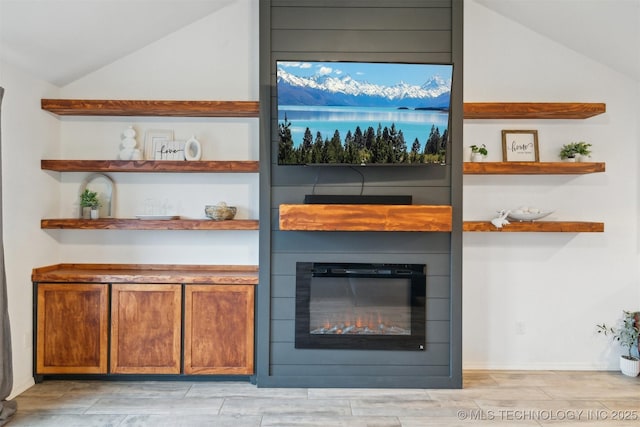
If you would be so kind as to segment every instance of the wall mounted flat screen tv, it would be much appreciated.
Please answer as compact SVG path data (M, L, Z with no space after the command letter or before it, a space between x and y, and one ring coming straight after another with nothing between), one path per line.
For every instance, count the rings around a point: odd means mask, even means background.
M277 61L276 88L278 123L278 165L291 165L344 164L351 165L420 165L445 162L447 152L453 64L295 61Z

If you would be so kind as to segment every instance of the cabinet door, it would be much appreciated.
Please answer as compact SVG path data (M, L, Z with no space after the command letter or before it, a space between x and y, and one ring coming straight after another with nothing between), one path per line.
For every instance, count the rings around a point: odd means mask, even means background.
M111 373L180 374L181 312L181 285L160 284L113 284L112 289L112 300L111 359L110 363Z
M184 374L253 374L254 370L254 285L185 285L185 317Z
M78 284L74 283L60 284L41 283L37 285L36 356L36 374L107 374L108 326L108 284Z

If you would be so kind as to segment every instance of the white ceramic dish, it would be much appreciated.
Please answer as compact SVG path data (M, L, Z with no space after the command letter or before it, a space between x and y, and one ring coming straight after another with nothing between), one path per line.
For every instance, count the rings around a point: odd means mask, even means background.
M536 213L530 212L519 212L521 213L509 212L508 219L522 222L527 221L533 221L541 219L553 213L553 211L541 211Z
M136 219L137 218L141 220L173 220L180 219L180 217L175 215L136 215Z

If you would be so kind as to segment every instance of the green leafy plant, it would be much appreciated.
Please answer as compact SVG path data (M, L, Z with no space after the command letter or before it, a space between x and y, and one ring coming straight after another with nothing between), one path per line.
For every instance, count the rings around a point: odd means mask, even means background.
M563 145L560 151L560 155L561 159L573 158L577 155L589 156L591 153L590 147L593 145L582 141L578 142L572 142L568 144Z
M623 357L632 360L639 360L631 355L631 350L633 347L638 345L638 338L640 335L640 312L623 311L623 317L614 328L603 323L603 324L596 325L598 334L599 332L606 336L611 336L613 340L618 342L620 346L627 349L628 355L623 355Z
M577 153L583 156L589 156L591 153L590 146L591 148L592 144L584 142L585 141L580 141L575 143L579 152Z
M486 148L485 144L482 144L482 146L472 145L470 147L472 151L472 153L479 153L485 156L488 154L488 150Z
M80 196L80 206L85 207L90 207L95 208L101 206L98 197L98 193L88 190L90 189L85 189L83 193Z
M571 143L563 145L560 151L560 158L563 159L571 158L575 158L576 155L579 154L577 145L574 143Z

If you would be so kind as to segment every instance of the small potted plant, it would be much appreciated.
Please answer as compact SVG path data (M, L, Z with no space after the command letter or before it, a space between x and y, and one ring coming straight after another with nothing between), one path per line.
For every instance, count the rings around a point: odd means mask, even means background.
M577 157L580 153L580 148L579 143L572 142L568 144L563 145L560 151L560 158L565 161L570 162L575 162Z
M488 154L488 150L486 148L485 144L482 144L482 146L472 145L470 146L471 150L471 161L474 162L482 162L487 155Z
M87 219L97 219L99 216L98 209L100 205L97 192L90 191L89 189L85 189L83 193L80 196L80 205L82 209L82 218Z
M590 148L592 144L584 142L585 141L580 141L575 143L578 151L578 156L579 154L578 160L582 162L587 161L590 157L591 152Z
M622 373L629 376L635 377L640 374L640 359L632 355L632 350L634 347L638 348L638 338L640 334L640 312L623 311L623 316L616 327L607 326L605 323L597 325L597 332L607 336L611 336L613 340L618 342L620 346L627 349L627 354L620 355L620 368Z

